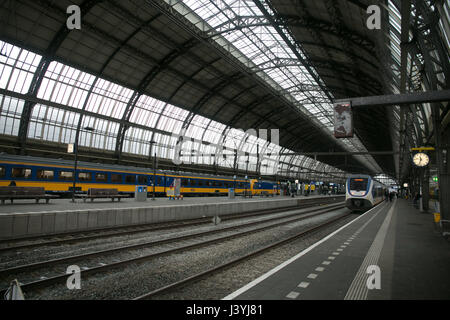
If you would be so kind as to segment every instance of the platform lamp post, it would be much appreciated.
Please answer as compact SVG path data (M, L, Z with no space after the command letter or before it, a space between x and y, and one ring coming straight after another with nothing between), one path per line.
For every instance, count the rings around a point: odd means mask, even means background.
M74 144L69 144L68 147L68 153L75 153L74 162L73 182L72 189L72 200L73 204L75 202L76 182L77 173L78 157L79 136L79 132L78 134L77 132L75 142ZM91 127L84 127L83 130L93 132L95 129Z
M152 199L154 202L155 198L155 189L156 179L155 181L156 175L156 150L153 150L153 146L156 142L153 140L151 141L150 142L150 156L152 153L152 151L154 151L154 155L152 157L153 178L152 181Z
M246 167L245 183L245 190L244 197L247 197L247 190L248 176L248 172L249 158L249 154L247 154Z

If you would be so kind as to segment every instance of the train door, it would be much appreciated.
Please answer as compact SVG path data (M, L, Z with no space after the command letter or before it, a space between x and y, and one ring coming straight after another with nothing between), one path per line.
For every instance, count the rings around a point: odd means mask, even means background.
M252 195L256 194L257 190L256 192L256 184L258 180L254 179L251 179L250 182L250 190Z
M162 181L163 179L163 184L164 190L163 188L163 193L166 194L166 177L167 179L165 172Z

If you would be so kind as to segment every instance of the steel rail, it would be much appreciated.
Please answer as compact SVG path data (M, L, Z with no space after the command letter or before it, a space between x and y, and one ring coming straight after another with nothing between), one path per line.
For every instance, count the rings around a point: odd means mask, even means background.
M115 262L86 269L80 271L80 275L84 275L91 274L113 269L123 265L149 260L158 257L204 246L210 245L214 243L226 241L235 238L244 236L280 226L314 217L340 208L344 208L344 205L338 205L333 207L316 209L312 212L321 211L312 215L304 216L277 223L230 235L220 237L200 242L166 250L155 253ZM21 285L22 290L24 291L35 288L42 288L58 282L66 282L68 275L66 274L62 274L56 276L31 282ZM6 288L0 291L0 295L5 293L7 289ZM237 228L243 226L234 226ZM284 218L279 217L278 219L283 219ZM215 230L216 232L222 230Z
M146 224L138 226L132 226L110 227L102 229L88 230L71 233L67 233L44 236L39 236L27 238L22 238L0 241L0 243L15 243L21 241L28 241L51 238L64 237L69 237L71 238L38 242L11 246L1 247L0 252L1 253L8 251L19 250L54 245L59 245L69 243L119 236L130 235L145 232L167 230L167 229L188 227L210 223L210 218L197 218L170 224L158 225L161 223L155 224ZM299 209L306 208L317 205L332 203L339 197L334 197L325 202L315 201L313 200L303 204L295 206L288 206L279 208L253 211L246 213L226 215L221 217L222 221L225 221L247 217L256 216L285 211L289 209ZM91 235L75 237L73 235L81 235L87 233ZM108 233L108 231L113 231L115 230L120 230L122 231Z
M142 248L155 246L171 242L180 241L192 238L200 237L220 232L224 232L270 222L289 218L295 216L307 214L308 213L300 213L289 214L281 217L277 217L266 219L228 227L206 231L199 232L192 234L173 237L161 240L151 241L137 244L121 246L114 248L96 251L88 253L65 257L28 264L16 266L0 270L0 276L2 277L9 274L26 270L27 271L43 267L48 267L56 264L93 257L129 250L134 250ZM343 204L337 204L324 208L317 208L308 212L309 213L322 210L323 209L330 209L341 208ZM305 219L311 216L306 216Z
M141 300L148 299L154 296L159 294L163 294L171 291L174 289L187 284L194 281L198 281L199 279L213 274L219 271L230 267L241 262L245 262L254 257L268 251L293 241L308 234L316 231L345 218L351 215L351 213L347 213L349 214L342 215L326 222L303 231L293 236L288 238L269 245L233 260L207 270L188 277L179 281L170 284L152 291L131 300Z

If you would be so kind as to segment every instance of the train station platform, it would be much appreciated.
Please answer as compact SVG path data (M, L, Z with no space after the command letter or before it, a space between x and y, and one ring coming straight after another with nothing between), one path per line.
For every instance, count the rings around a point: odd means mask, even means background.
M227 296L223 300L353 300L450 299L450 242L444 239L435 227L432 214L421 213L406 200L398 199L391 203L382 203L359 217L242 288Z
M116 200L114 202L107 198L103 199L96 199L93 201L88 200L85 202L80 199L76 199L73 203L70 198L53 199L47 204L42 200L37 205L32 199L26 200L15 199L13 205L7 201L4 205L0 205L0 215L16 213L32 213L56 211L75 210L109 209L153 207L172 206L199 204L207 205L208 204L218 204L242 202L254 202L272 200L289 200L296 199L327 198L335 196L312 195L314 196L297 196L293 198L286 196L263 197L259 196L247 197L236 196L234 199L230 199L226 196L212 197L184 197L183 200L170 200L166 197L156 197L154 201L150 196L146 201L139 202L134 200L134 198L122 198L120 202Z
M48 204L35 204L33 200L27 200L17 201L11 204L0 205L0 240L65 233L147 224L218 216L270 209L293 207L297 206L308 200L322 198L329 200L340 199L344 200L344 195L339 196L298 196L293 198L284 196L243 198L239 197L232 199L225 197L186 197L182 200L171 200L164 198L149 199L143 202L138 202L130 198L126 198L119 202L108 199L97 199L92 202L88 201L78 200L73 204L70 199L59 199L53 200Z

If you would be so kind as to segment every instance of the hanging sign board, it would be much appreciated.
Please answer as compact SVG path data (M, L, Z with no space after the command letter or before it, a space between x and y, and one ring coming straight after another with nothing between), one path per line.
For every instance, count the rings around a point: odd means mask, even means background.
M68 144L67 151L69 153L74 153L74 144Z
M353 138L353 118L351 106L350 102L346 103L334 103L334 136L337 138Z

